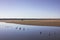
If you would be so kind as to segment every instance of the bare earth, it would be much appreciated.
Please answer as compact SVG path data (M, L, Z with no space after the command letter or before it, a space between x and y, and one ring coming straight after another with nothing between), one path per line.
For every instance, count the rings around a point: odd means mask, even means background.
M0 20L0 22L4 22L11 23L21 24L32 25L44 26L60 26L60 20Z

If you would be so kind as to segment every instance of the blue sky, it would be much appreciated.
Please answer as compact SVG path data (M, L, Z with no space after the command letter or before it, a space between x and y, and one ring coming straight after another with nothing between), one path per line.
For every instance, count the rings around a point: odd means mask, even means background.
M60 18L60 0L0 0L0 18L15 18L13 17L18 18Z

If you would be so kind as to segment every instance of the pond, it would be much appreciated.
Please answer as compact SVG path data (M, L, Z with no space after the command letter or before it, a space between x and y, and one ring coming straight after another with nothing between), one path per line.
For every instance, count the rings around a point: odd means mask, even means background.
M39 26L27 25L18 24L8 23L0 22L0 40L60 40L60 27L56 26Z

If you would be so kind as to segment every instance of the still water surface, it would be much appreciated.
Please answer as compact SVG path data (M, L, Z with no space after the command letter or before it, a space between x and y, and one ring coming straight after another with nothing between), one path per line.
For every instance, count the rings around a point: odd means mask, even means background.
M2 22L4 23L0 22L0 40L60 40L60 27L56 26L38 26L26 25L16 24L10 23L6 23Z

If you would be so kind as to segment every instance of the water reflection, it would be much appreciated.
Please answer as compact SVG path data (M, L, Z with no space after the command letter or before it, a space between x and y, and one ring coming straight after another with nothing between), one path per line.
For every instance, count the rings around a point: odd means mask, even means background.
M56 32L54 32L54 35L56 35Z
M14 40L56 40L54 39L59 40L60 40L60 33L59 30L60 32L60 27L53 27L41 26L32 26L26 25L22 25L18 24L20 25L16 24L5 24L7 23L3 24L2 25L0 28L0 40L11 40L9 39ZM16 31L19 30L21 31ZM41 35L42 35L42 36L41 37Z
M18 27L15 28L18 29Z
M48 37L49 36L51 35L49 31Z

